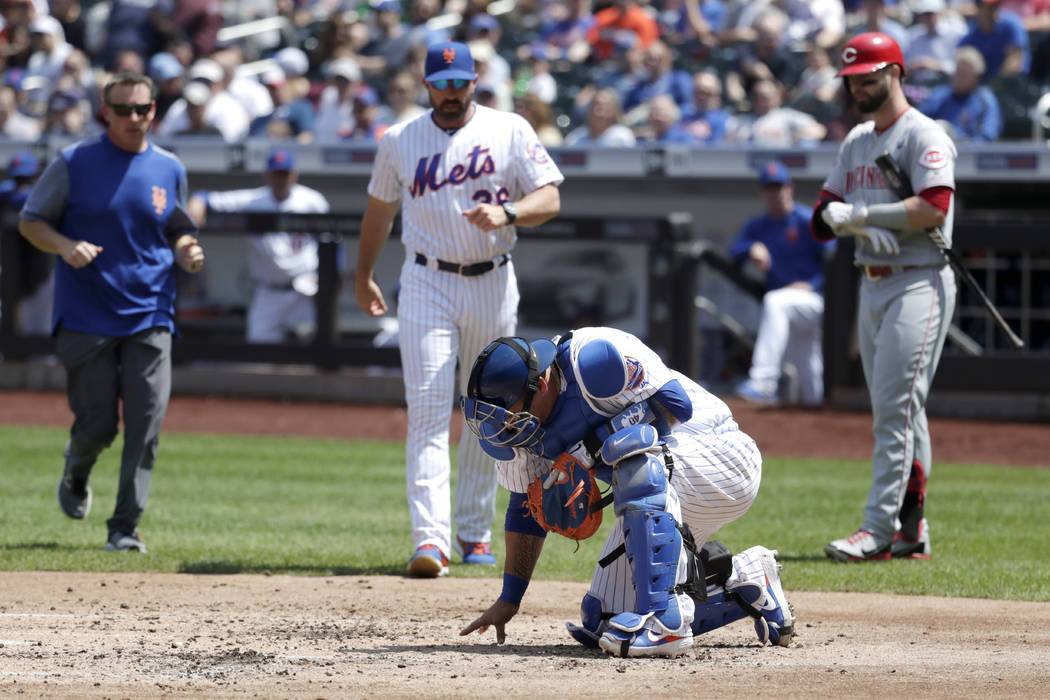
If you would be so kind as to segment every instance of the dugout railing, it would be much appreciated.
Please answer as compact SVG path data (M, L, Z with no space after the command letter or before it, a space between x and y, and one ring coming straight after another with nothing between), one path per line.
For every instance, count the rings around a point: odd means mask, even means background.
M528 337L540 337L591 324L618 325L643 337L670 363L681 368L689 364L690 347L680 342L679 308L675 280L680 268L678 245L691 236L692 220L688 214L673 213L649 217L560 217L542 226L520 230L514 257L522 299L519 308L519 333ZM318 237L319 261L316 325L306 342L248 343L244 340L244 308L210 302L206 295L193 297L194 277L178 271L179 292L176 303L178 339L173 345L173 362L302 364L330 370L346 367L397 367L400 363L398 347L376 347L373 327L346 321L346 310L353 305L352 272L362 214L231 213L210 211L200 233L207 257L205 269L214 280L237 274L236 267L244 263L244 253L210 254L218 238L235 238L272 231L297 231ZM50 336L20 334L13 313L4 313L0 319L0 351L5 359L16 360L53 353L55 343ZM399 218L377 266L377 279L391 305L390 315L395 315L398 271L405 254L399 243ZM0 280L0 301L5 311L18 305L18 267L5 265ZM15 260L19 234L13 212L3 219L1 260Z

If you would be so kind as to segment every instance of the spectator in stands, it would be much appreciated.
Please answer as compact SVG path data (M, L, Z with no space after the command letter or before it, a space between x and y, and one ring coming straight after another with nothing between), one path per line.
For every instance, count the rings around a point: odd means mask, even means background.
M410 25L411 43L416 46L428 46L432 44L452 40L452 32L450 27L434 27L428 26L429 22L440 15L442 10L442 0L409 0L408 9L408 24Z
M49 335L52 329L51 320L54 291L53 269L55 256L42 251L31 244L22 236L16 236L17 258L9 265L9 269L18 268L17 306L15 315L16 329L23 334ZM7 168L8 179L0 183L0 213L7 211L18 213L25 203L40 172L40 162L30 150L22 150L12 155Z
M617 51L630 47L636 47L643 51L655 40L659 37L659 27L653 17L634 0L612 0L611 5L594 13L594 22L587 33L587 39L591 46L591 58L596 61L604 61L614 57Z
M563 3L553 3L546 8L546 17L539 30L537 39L545 45L549 56L554 60L563 59L576 64L582 64L591 56L591 47L587 35L594 23L594 16L592 12L592 0L567 0Z
M81 139L91 134L95 129L89 127L88 119L90 106L87 100L80 94L68 91L53 92L48 101L48 107L43 127L44 135L73 139Z
M178 0L174 13L171 18L172 22L191 42L196 56L208 56L213 54L217 47L217 35L219 30L223 25L223 19L219 0Z
M665 0L657 16L660 29L660 37L667 45L675 47L681 53L701 60L706 59L719 47L719 35L726 28L728 20L728 8L725 0Z
M114 62L119 51L127 49L133 50L141 57L148 57L163 49L167 37L172 26L170 18L174 12L176 3L172 0L112 0L106 23L105 40L99 60L103 68L117 72Z
M546 103L551 104L556 101L558 93L557 81L551 74L551 64L547 54L547 46L541 42L534 42L524 48L523 52L524 57L515 76L515 94L532 93L536 95Z
M834 113L839 109L838 96L842 81L837 76L837 68L833 66L827 49L815 44L809 44L806 51L805 66L796 84L789 91L789 102L794 108L812 115L819 119Z
M362 141L378 142L388 126L381 118L379 97L373 88L365 86L356 93L353 99L353 114L355 122L354 129L346 138Z
M601 88L595 93L588 106L585 124L578 127L567 134L564 141L564 146L589 145L612 146L634 146L636 140L631 130L622 123L622 115L619 97L614 91L608 88Z
M624 95L623 106L626 111L646 102L654 96L662 94L670 95L681 111L693 108L693 89L692 78L686 71L675 69L671 52L667 45L656 39L643 52L643 62L644 72Z
M467 44L473 58L479 85L485 83L492 88L495 99L494 108L504 111L509 111L513 109L513 90L509 79L501 79L498 72L494 75L491 68L491 63L496 54L495 50L487 40L478 39L472 41Z
M370 0L370 6L374 14L374 26L370 40L360 52L362 59L360 66L367 76L372 77L386 76L401 69L405 63L412 45L413 36L408 27L401 19L401 3L397 0Z
M902 52L906 52L908 48L908 32L902 24L887 13L886 0L863 0L861 6L860 21L853 23L849 26L849 34L854 35L866 32L880 32L886 34L895 40L901 48Z
M0 136L5 140L28 142L36 141L40 136L42 125L39 120L21 112L18 105L17 94L14 88L7 84L0 86Z
M93 107L100 106L101 100L97 90L96 73L92 67L86 54L78 49L73 49L66 58L62 66L61 72L56 81L55 88L61 90L77 88L90 98L95 97L92 102Z
M223 89L225 74L221 66L211 59L200 59L192 65L186 74L188 81L182 99L174 103L157 129L158 136L167 136L191 130L197 133L204 133L200 124L190 125L191 118L187 113L187 106L204 109L203 124L215 127L226 142L238 142L247 135L249 127L248 115L239 101ZM207 88L208 96L202 103L201 97L204 93L197 87L190 88L191 84L202 85Z
M1020 18L1014 13L1007 11L1000 11L1000 3L996 0L978 0L976 18L969 31L959 42L959 46L973 46L980 51L985 61L986 69L982 80L986 83L998 78L1028 74L1030 60L1028 35Z
M737 111L747 111L747 97L758 80L774 80L783 85L795 85L801 70L800 60L794 56L785 40L787 17L777 6L770 5L758 15L753 25L755 36L754 42L738 48L736 57L725 78L726 93Z
M297 47L285 47L275 53L273 57L274 60L289 80L306 76L310 69L309 59L306 53L301 49Z
M784 363L792 363L798 371L800 403L817 406L823 399L822 323L824 308L823 291L825 256L835 244L818 242L809 232L812 209L795 201L793 185L786 167L780 162L771 162L761 169L759 178L760 192L765 208L765 213L747 221L729 248L730 257L738 264L751 262L763 273L768 290L762 300L762 311L748 379L736 387L736 396L762 405L778 402L778 388Z
M985 68L984 59L978 50L971 46L962 46L955 53L955 70L948 84L934 87L929 97L919 105L919 110L931 118L944 122L955 141L997 141L1002 133L1003 122L998 100L990 88L979 83Z
M145 69L142 56L137 49L127 48L117 51L112 63L113 68L111 72L115 73L124 72L131 72L144 73Z
M961 38L966 32L966 25L956 13L947 11L945 0L917 0L914 5L916 23L908 29L909 38L906 49L903 53L908 72L907 76L910 83L928 86L945 82L955 69L954 54Z
M527 92L516 98L514 111L524 117L533 128L542 144L548 148L561 146L564 138L561 132L553 123L551 106L536 94Z
M149 64L148 74L154 81L157 88L157 93L155 98L156 108L155 124L162 121L173 104L181 98L184 85L184 70L182 65L172 54L165 52L160 52L151 57Z
M707 144L723 143L727 136L727 126L730 121L730 115L722 106L722 83L717 73L710 71L701 71L694 76L693 109L683 117L681 127L692 135L695 141Z
M362 83L362 72L355 60L347 58L333 60L328 66L328 76L331 84L324 88L320 96L316 125L317 140L323 142L335 141L343 138L354 130L353 105L353 98Z
M1050 29L1050 0L1001 0L1001 9L1012 12L1020 17L1026 30L1030 34L1038 32L1043 32Z
M209 118L209 107L213 100L211 89L201 81L191 80L184 86L183 97L175 106L182 105L181 116L178 120L171 123L164 134L181 137L201 137L219 139L224 139L223 132ZM174 112L174 108L169 111L169 115Z
M61 24L55 18L48 15L42 15L35 18L30 25L30 33L33 50L28 62L26 70L26 76L41 76L50 83L57 82L66 59L74 49L65 39Z
M282 69L277 65L260 75L260 81L269 92L272 102L275 106L271 113L258 117L252 121L249 131L250 135L256 137L265 136L271 138L292 138L301 143L311 143L315 137L315 113L312 105L307 97L294 97L292 90L292 86Z
M781 85L772 80L759 80L754 85L750 95L752 107L752 113L737 115L730 133L730 141L737 143L743 143L764 147L790 147L810 144L821 141L826 133L825 127L812 116L794 109L782 106L784 93Z
M50 0L50 15L60 22L66 41L75 48L83 51L87 50L85 39L85 22L82 12L81 2L77 0Z
M269 92L254 75L245 75L240 69L244 62L244 54L239 45L234 43L212 54L211 58L224 71L219 85L215 87L216 91L228 93L242 106L250 124L254 119L272 114L275 105Z
M476 83L475 92L475 103L493 109L502 111L499 103L499 99L496 93L496 89L490 81L480 80Z
M647 116L643 125L636 130L637 142L691 144L696 141L691 133L687 131L679 125L681 118L681 111L677 104L671 96L666 94L652 96L645 105Z
M0 6L3 21L0 30L0 54L5 59L3 65L7 68L17 67L24 68L28 63L29 58L33 50L31 44L29 27L34 14L32 3L28 0L5 0Z
M485 42L492 48L488 69L489 78L495 83L504 83L510 81L512 74L511 66L498 50L502 36L502 31L498 20L486 11L479 11L472 15L469 22L467 34L468 46L473 46L477 42Z
M802 45L807 41L827 49L838 44L844 35L846 18L841 0L753 0L741 6L731 31L723 33L723 40L752 42L758 39L758 21L760 16L774 9L783 14L784 22L782 45Z
M383 118L385 122L391 125L412 119L425 112L425 108L418 103L415 98L418 93L419 84L408 71L401 71L390 80L387 87L387 106Z

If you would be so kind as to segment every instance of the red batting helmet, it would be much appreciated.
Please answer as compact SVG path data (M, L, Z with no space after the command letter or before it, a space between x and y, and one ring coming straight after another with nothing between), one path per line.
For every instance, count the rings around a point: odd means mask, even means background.
M901 49L895 40L886 34L875 32L866 32L858 35L847 42L841 53L842 67L836 76L842 76L874 72L895 63L900 66L902 75L905 75L905 66Z

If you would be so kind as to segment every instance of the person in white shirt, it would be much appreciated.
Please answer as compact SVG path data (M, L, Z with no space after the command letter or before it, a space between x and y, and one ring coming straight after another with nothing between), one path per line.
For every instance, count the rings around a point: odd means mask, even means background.
M191 66L186 75L187 81L204 83L210 89L211 97L206 103L204 119L206 123L216 128L226 142L236 142L242 140L248 133L250 124L247 112L239 101L223 88L224 72L221 66L211 59L200 59ZM190 125L185 98L174 103L156 129L157 136L170 136L186 130Z
M316 238L308 234L285 232L271 232L250 237L249 264L251 276L256 285L248 312L246 337L249 342L280 343L291 337L301 337L313 331L316 323L314 298L318 290L318 246ZM220 212L270 212L327 213L330 209L328 201L320 192L299 184L294 155L289 149L275 147L269 156L265 176L266 185L258 188L227 191L203 191L194 193L188 204L188 212L199 224L203 225L208 210Z

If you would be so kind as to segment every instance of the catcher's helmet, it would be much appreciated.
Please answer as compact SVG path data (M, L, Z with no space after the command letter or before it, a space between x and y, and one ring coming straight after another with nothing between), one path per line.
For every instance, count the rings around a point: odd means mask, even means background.
M507 409L518 401L524 399L523 411L528 411L537 388L538 376L552 364L557 349L552 341L545 339L529 342L520 337L504 337L490 343L480 354L474 364L468 383L467 393L469 397Z
M843 76L874 72L894 63L900 66L902 76L906 71L903 57L900 47L893 38L885 34L877 32L866 32L858 35L847 42L841 53L842 67L837 76Z

